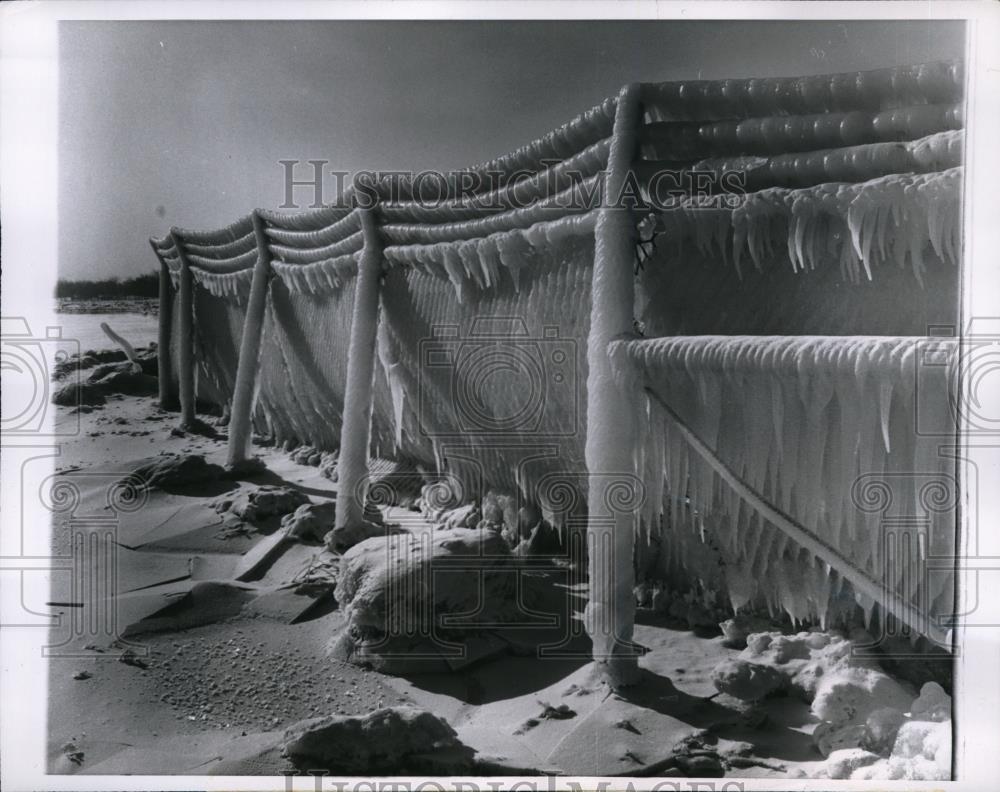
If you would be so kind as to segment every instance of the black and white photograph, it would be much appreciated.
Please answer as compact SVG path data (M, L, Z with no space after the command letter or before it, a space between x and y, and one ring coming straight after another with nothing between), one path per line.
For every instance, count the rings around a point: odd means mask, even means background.
M693 4L307 3L267 9L255 3L12 3L0 9L3 288L2 735L4 787L12 789L358 789L423 780L439 792L517 789L839 789L990 789L998 768L1000 539L995 522L1000 468L1000 319L996 199L1000 16L990 4L713 3Z

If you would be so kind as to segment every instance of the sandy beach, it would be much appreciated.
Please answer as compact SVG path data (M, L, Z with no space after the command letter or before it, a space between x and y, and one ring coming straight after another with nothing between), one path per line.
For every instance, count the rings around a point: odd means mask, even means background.
M820 722L802 697L775 694L750 703L719 693L712 671L740 654L716 628L693 631L680 620L650 608L640 610L635 639L647 651L640 661L644 681L630 694L614 693L596 678L581 628L566 636L566 625L579 624L587 588L566 585L566 569L542 563L532 571L533 580L546 593L536 613L564 611L569 620L546 629L496 631L510 645L500 654L477 661L473 650L446 672L386 674L331 657L331 647L346 625L333 593L339 558L317 542L288 541L277 514L251 522L219 514L219 504L266 487L288 488L317 505L335 500L337 486L316 467L296 462L284 449L260 448L264 469L247 476L206 478L144 491L118 514L115 535L114 604L118 638L52 635L68 651L50 661L50 767L57 773L274 774L295 769L282 751L289 727L318 716L361 715L386 707L411 706L431 712L448 722L482 774L685 775L803 777L823 772L824 756L811 735ZM178 432L176 415L161 411L151 397L109 396L107 405L77 413L60 407L60 420L80 420L80 433L67 443L59 476L81 489L79 512L106 510L108 487L145 465L177 455L198 455L210 466L224 461L225 428L208 437ZM383 508L382 519L418 536L441 530L415 510ZM108 607L107 601L53 591L54 611L64 616L77 607L83 616ZM71 520L55 520L53 546L64 552L71 540ZM539 656L539 645L561 645L555 655ZM790 625L773 624L769 629L793 633Z

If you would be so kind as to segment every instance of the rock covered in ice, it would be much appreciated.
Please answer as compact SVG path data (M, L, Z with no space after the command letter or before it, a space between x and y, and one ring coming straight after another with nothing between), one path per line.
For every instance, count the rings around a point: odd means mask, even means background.
M323 452L318 466L321 475L333 481L337 480L338 453L335 451Z
M750 644L748 640L748 651L758 658L757 662L767 660L777 665L785 665L794 660L803 660L811 658L811 647L809 643L809 635L805 633L789 636L778 633L770 633L765 646L763 639L758 639L753 642L754 649L750 649Z
M433 638L458 641L481 634L483 627L527 618L519 606L532 604L531 590L518 586L518 573L507 545L497 532L462 528L436 531L430 534L402 534L368 539L352 547L343 556L335 595L349 624L331 648L334 655L343 660L373 666L392 674L414 669L407 659L408 653L443 656L448 649ZM476 652L491 654L508 648L504 641L482 638L467 654L466 659L473 659Z
M948 780L951 776L952 748L952 722L948 721L909 721L900 727L889 761L891 778L931 780Z
M769 620L759 617L741 614L718 624L723 634L723 646L742 649L747 647L747 639L751 634L765 632L770 626Z
M803 664L794 674L791 679L791 689L801 696L804 700L809 701L813 698L820 681L828 669L828 665L821 660L811 659Z
M192 454L171 454L157 459L134 470L131 477L143 481L150 488L168 489L207 483L214 481L224 476L225 472L221 466L208 463L202 455Z
M865 767L879 761L880 756L860 748L849 748L832 752L819 770L815 773L815 777L834 779L838 780L851 778L853 773L861 767Z
M506 545L494 532L463 529L435 531L431 536L410 534L369 539L351 548L342 558L342 573L337 590L337 598L353 624L383 629L389 614L401 615L406 611L418 612L416 605L431 604L437 616L474 611L480 606L480 588L485 586L482 604L497 615L513 615L516 611L514 599L516 577L510 572L511 557ZM398 603L392 600L405 594L410 598L407 603ZM415 599L429 599L431 602L415 603ZM449 568L449 564L461 570L459 574Z
M918 780L945 781L951 779L952 748L952 724L950 720L942 721L907 721L901 725L889 757L856 770L850 776L852 780Z
M917 698L913 702L909 710L913 720L930 721L943 721L951 718L952 706L952 699L937 682L928 682L923 685Z
M820 754L826 757L837 751L847 750L860 747L865 735L865 726L860 724L836 725L823 721L817 725L812 734L813 742Z
M880 670L860 667L842 667L825 674L818 684L812 704L812 711L815 716L836 726L845 725L864 724L870 714L879 709L892 708L905 711L912 700L912 694L900 684Z
M772 631L761 633L752 633L746 637L746 647L739 655L740 659L758 665L770 667L780 673L785 680L784 687L806 701L812 701L821 680L834 669L855 666L871 667L875 665L873 661L852 652L853 643L842 636L823 632L801 632L790 636Z
M106 401L102 387L93 384L77 382L71 382L61 386L53 393L52 402L59 406L71 407L104 405Z
M96 387L104 394L121 394L138 396L155 394L158 390L158 380L156 376L145 373L141 367L128 362L99 365L88 378L87 383Z
M317 449L311 446L305 445L297 448L291 452L291 460L299 464L318 467L322 459L322 453Z
M865 725L865 731L860 744L864 749L883 755L888 755L894 746L898 732L907 719L906 715L898 709L888 707L876 710L868 715Z
M288 537L299 541L312 542L321 542L329 531L334 527L336 501L326 501L319 503L308 503L300 505L295 511L283 517L281 523Z
M308 496L296 489L284 486L262 486L240 492L235 498L226 498L216 502L216 510L220 512L228 512L248 522L259 522L272 517L283 517L292 513L302 505L310 503Z
M779 671L770 666L748 662L741 659L731 659L716 666L712 673L712 682L720 692L748 701L758 700L785 687L786 680Z
M456 770L471 769L474 751L460 742L455 731L446 721L430 712L411 706L399 706L380 709L361 716L337 715L306 720L292 726L285 732L282 752L298 768L304 770L324 770L342 774L410 772L433 766L433 755L447 756L446 764Z
M58 381L70 375L105 364L117 364L125 362L131 365L124 351L120 349L104 349L102 350L88 350L78 354L72 354L65 358L57 361L52 368L52 377L54 381ZM158 372L158 358L156 342L151 342L147 347L136 350L136 361L143 372L152 376L156 376ZM107 372L114 369L103 369Z

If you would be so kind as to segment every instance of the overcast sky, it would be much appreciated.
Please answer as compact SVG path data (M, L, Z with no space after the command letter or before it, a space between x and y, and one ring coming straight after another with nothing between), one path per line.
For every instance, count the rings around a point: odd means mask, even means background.
M965 45L961 23L586 22L582 23L444 22L308 22L62 22L60 29L59 182L60 276L72 278L127 276L151 270L156 265L146 239L173 226L208 229L225 225L256 206L276 207L285 199L281 159L326 159L336 169L448 169L468 166L514 149L566 121L632 81L814 74L960 57Z

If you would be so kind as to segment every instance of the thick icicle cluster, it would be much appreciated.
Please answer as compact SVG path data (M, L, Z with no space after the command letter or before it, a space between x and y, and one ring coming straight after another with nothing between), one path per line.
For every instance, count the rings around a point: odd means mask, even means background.
M276 261L271 264L275 274L282 279L290 291L315 296L323 294L331 290L338 290L357 275L359 254L355 253L309 264L288 264Z
M516 290L520 290L520 270L529 264L531 249L542 250L555 247L574 236L584 236L593 232L594 214L568 216L558 220L536 223L527 228L492 233L487 236L452 242L440 242L423 245L397 245L386 248L384 252L389 264L411 266L423 272L448 281L453 285L458 302L463 303L471 285L481 292L498 286L501 270L508 272Z
M689 336L617 343L614 355L622 381L647 394L640 468L648 491L642 519L650 533L665 531L663 545L675 563L704 578L707 584L724 585L734 609L759 599L799 620L824 616L851 576L862 576L916 604L926 603L935 615L950 614L952 578L943 572L929 574L928 558L953 552L955 527L953 462L937 454L938 437L920 436L921 420L940 427L948 414L949 365L955 365L955 346L947 341L904 337ZM769 523L710 467L678 430L674 415L747 485L835 552L824 563ZM722 559L723 582L712 570ZM873 601L858 597L869 613Z
M586 501L578 487L586 488L582 443L586 398L583 350L588 331L593 234L572 233L572 227L583 219L574 217L550 224L533 234L515 231L471 243L460 254L453 245L444 254L451 272L432 258L435 251L428 247L408 249L407 254L429 257L426 262L397 265L388 271L382 293L382 317L378 337L379 358L392 396L399 454L456 475L475 497L484 485L502 492L519 493L559 524L573 513L553 502L564 489L545 476L556 475L579 508ZM504 266L501 257L515 254L513 271Z
M249 294L253 272L252 268L231 272L213 272L197 267L192 267L192 275L196 284L203 288L215 297L226 298L231 298L237 301L245 301Z
M758 271L775 265L790 266L793 272L815 270L818 266L837 265L843 280L856 284L863 277L870 281L878 265L908 266L921 286L926 266L925 248L929 247L938 259L956 266L960 256L962 168L958 167L941 172L920 174L895 174L859 183L825 183L803 189L770 188L746 194L737 208L699 206L695 200L656 215L650 229L664 232L670 249L683 256L683 245L690 244L703 256L717 256L721 261L732 262L738 275L747 256Z
M179 290L183 262L189 265L193 289L192 319L195 387L199 398L223 404L229 402L235 383L243 321L254 270L259 254L252 216L246 216L220 231L200 232L175 228L163 239L150 241L167 269L173 289ZM171 327L171 352L175 367L181 364L176 352L180 347L181 315L180 299L173 299Z

